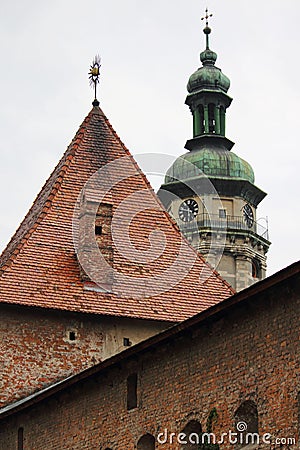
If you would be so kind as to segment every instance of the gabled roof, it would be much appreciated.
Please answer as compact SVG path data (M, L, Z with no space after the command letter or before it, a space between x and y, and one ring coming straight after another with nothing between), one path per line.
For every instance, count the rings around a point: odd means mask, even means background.
M32 306L96 314L171 321L181 321L226 298L234 292L227 282L208 266L200 255L195 255L195 252L182 237L176 225L167 214L143 174L99 107L95 105L83 122L70 145L33 204L31 208L0 258L0 298L2 303ZM114 211L125 200L138 191L146 190L150 192L155 209L143 211L137 214L130 224L130 236L135 247L144 251L149 248L149 234L157 228L165 235L165 247L161 255L153 261L143 265L137 261L127 261L119 250L114 247L114 269L129 276L138 278L142 273L152 277L157 276L163 283L166 270L175 262L179 252L186 256L182 266L182 272L187 271L186 275L177 283L168 290L149 297L149 292L146 285L144 298L138 298L133 291L128 291L125 296L112 292L102 292L97 289L89 289L87 283L83 281L73 243L72 222L74 208L79 195L85 184L98 169L117 159L126 156L135 171L135 175L121 181L110 191L110 199ZM206 280L203 284L198 280L205 271ZM192 267L188 267L191 259L195 259Z

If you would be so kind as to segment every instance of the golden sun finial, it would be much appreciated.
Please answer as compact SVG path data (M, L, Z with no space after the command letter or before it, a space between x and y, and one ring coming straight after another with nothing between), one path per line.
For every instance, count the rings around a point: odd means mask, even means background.
M99 105L99 103L97 99L97 84L99 84L100 71L101 63L101 59L99 55L96 55L91 66L90 65L89 76L89 80L90 86L94 88L94 92L95 98L93 103L94 107Z

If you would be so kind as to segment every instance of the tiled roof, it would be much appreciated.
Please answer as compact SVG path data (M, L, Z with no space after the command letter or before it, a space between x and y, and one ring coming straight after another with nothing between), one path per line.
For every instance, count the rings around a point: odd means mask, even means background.
M0 294L1 302L6 303L107 315L171 321L181 321L226 298L233 293L232 287L206 264L200 255L195 256L195 252L182 237L176 225L164 210L148 182L98 106L94 106L80 127L76 135L59 163L37 197L31 208L0 258ZM75 204L80 193L85 184L98 169L115 160L127 156L126 162L133 166L136 174L126 178L113 187L109 195L114 211L125 200L138 191L145 190L152 197L153 209L139 212L129 225L130 238L135 248L145 252L149 247L149 234L157 228L165 235L165 249L155 260L142 264L137 260L128 261L120 249L114 248L113 264L116 271L130 277L155 276L163 283L167 269L175 263L180 251L185 257L181 267L183 273L190 260L194 258L194 263L178 283L165 292L158 292L155 296L155 289L151 289L151 296L145 284L145 295L139 298L132 287L124 286L124 295L114 291L107 293L91 288L92 284L83 282L78 261L74 249L72 230L72 219ZM199 283L199 277L203 270L207 274L205 283Z

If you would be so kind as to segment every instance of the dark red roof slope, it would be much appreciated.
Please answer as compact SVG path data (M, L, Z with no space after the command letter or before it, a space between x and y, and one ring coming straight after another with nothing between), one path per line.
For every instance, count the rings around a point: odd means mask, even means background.
M198 256L181 235L177 227L164 210L148 182L98 106L94 106L80 127L76 135L59 163L37 197L34 203L0 258L0 302L89 313L171 321L181 321L226 298L233 293L232 288ZM114 185L104 200L112 204L114 214L125 202L131 206L134 217L128 226L128 232L134 251L147 252L151 246L149 236L153 230L159 230L164 236L163 249L156 257L143 262L134 256L130 258L123 251L121 241L117 247L113 241L113 269L121 276L136 282L138 293L132 282L125 283L121 291L112 287L112 292L108 293L94 289L95 285L83 281L73 242L72 221L75 204L84 185L98 169L120 158L124 158L121 168L124 172L124 179ZM146 192L150 207L143 211L144 196L134 197L140 191ZM179 275L166 291L160 286L169 282L174 273ZM141 296L141 283L148 277L150 282L145 282L144 291ZM141 209L137 214L133 213L138 205ZM155 277L158 281L156 285L151 282ZM161 244L161 235L156 243Z

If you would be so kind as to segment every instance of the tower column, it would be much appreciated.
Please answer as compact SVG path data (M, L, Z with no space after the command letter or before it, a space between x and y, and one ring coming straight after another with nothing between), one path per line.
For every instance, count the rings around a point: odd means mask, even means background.
M220 109L220 134L223 136L225 136L225 111L223 107L221 108Z
M215 132L216 134L220 134L221 133L220 120L220 107L219 105L215 105L214 109L215 123Z
M204 131L205 133L209 133L209 115L208 106L207 103L204 107Z
M193 131L194 137L195 137L201 134L201 125L200 112L198 107L194 110L193 117Z

